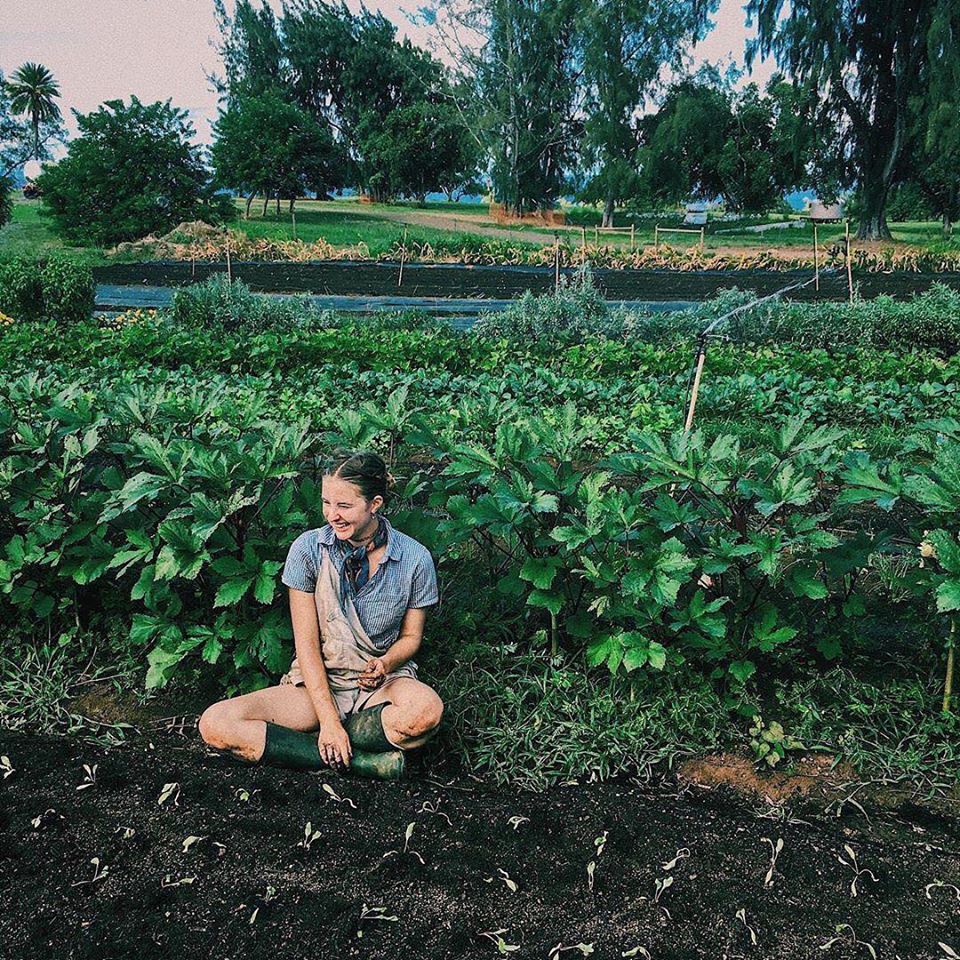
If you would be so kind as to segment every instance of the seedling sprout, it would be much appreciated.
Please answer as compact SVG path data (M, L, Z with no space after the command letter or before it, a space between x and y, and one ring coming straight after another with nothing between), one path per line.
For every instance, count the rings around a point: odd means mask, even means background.
M595 851L595 859L590 861L587 865L588 888L592 893L594 886L595 870L606 843L608 831L604 831L602 835L594 839Z
M447 822L449 827L453 825L449 815L439 809L441 801L439 800L435 803L428 800L423 802L423 803L418 813L427 813L444 818Z
M764 888L771 888L773 885L773 880L775 873L777 860L784 847L784 842L782 838L777 839L776 844L768 838L764 837L761 840L770 844L771 850L771 857L768 870L764 879Z
M402 850L394 849L389 850L384 854L382 859L386 859L393 855L409 853L417 858L423 866L425 861L421 854L417 850L410 849L409 844L415 828L415 822L412 822L407 825L404 836L404 842Z
M332 800L338 803L347 803L353 810L357 809L357 805L352 799L341 797L329 783L323 783L322 788Z
M675 868L675 867L679 861L690 857L691 853L689 848L680 848L672 859L661 864L662 869L668 872Z
M736 913L736 918L740 920L748 932L749 934L752 945L756 946L758 941L756 931L748 922L746 918L746 912L745 908L740 908Z
M391 922L397 922L400 917L393 915L387 915L385 907L369 907L364 903L362 906L361 913L358 924L357 937L361 938L365 935L362 926L364 922L377 920Z
M517 892L518 886L516 882L510 878L508 872L500 868L498 868L499 879L502 880L511 892ZM496 879L492 876L484 878L484 882L491 883Z
M43 822L49 814L54 814L57 812L52 808L48 808L42 813L31 820L31 825L35 830L40 828ZM61 820L63 819L63 815L59 815Z
M549 960L557 960L561 953L569 951L578 951L584 957L594 954L594 945L581 942L577 944L566 946L561 943L552 948L549 954Z
M944 956L941 960L960 960L960 955L950 946L942 942L938 942L939 949L943 952Z
M487 938L494 942L500 954L505 955L520 949L520 945L507 943L503 938L503 934L507 932L506 928L502 928L497 930L480 932L479 935Z
M162 805L170 799L174 806L178 806L181 793L180 785L177 781L164 784L158 799L158 805Z
M530 822L529 818L522 816L517 815L512 817L508 821L509 825L516 831L517 828L524 823Z
M197 877L195 876L188 876L175 880L172 879L173 875L167 873L161 881L161 888L175 887L183 885L191 885L196 881Z
M930 892L933 889L941 888L953 891L958 901L960 901L960 889L955 885L946 883L938 879L928 884L924 888L926 899L933 899Z
M125 840L130 839L136 834L136 830L131 827L123 825L118 825L115 829L114 833L121 833L121 838Z
M849 859L846 859L842 856L838 856L838 861L842 864L851 868L855 872L850 887L852 897L858 897L858 891L857 885L861 876L867 875L876 883L878 878L868 869L860 868L858 864L855 852L850 845L845 844L843 848Z
M305 851L309 851L313 843L320 838L321 834L320 830L314 830L312 826L312 822L309 821L305 824L303 837L297 845L304 848Z
M83 764L83 768L85 772L84 781L75 788L79 791L86 789L95 785L96 781L96 776L98 765L94 764L91 766L87 764Z
M208 839L204 836L198 836L193 835L186 837L182 844L182 849L184 853L188 852L193 846L206 839Z
M652 956L650 953L645 947L639 945L621 952L621 957L624 958L641 957L645 960L652 960Z
M4 755L0 757L0 771L3 771L3 779L5 779L14 773L15 771L9 756Z
M109 868L106 864L102 864L98 857L94 857L89 861L94 867L94 873L92 878L88 880L84 880L75 882L70 886L75 887L90 883L94 883L103 879L109 874Z
M854 946L863 946L874 960L877 960L877 954L875 949L872 944L858 939L852 926L845 923L837 925L835 929L838 936L831 938L824 943L820 945L819 949L823 951L830 950L837 942L847 942ZM848 930L848 935L843 933Z

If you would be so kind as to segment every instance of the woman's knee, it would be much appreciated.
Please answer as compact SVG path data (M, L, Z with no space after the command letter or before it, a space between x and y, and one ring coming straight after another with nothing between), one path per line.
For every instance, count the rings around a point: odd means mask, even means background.
M443 711L443 702L433 690L423 693L402 709L398 724L400 733L408 737L420 737L429 735L436 731L441 722Z
M231 734L235 725L242 717L238 711L236 706L231 700L224 700L211 705L201 714L198 725L199 732L202 738L209 746L219 749L227 749L234 745L234 738Z

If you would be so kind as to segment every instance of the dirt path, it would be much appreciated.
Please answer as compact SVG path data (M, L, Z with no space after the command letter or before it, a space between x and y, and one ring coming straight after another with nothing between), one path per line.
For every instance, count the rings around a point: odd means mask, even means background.
M485 789L473 781L432 778L392 784L234 764L208 754L190 729L184 736L155 732L109 750L68 739L0 734L0 754L9 757L13 772L0 781L0 901L17 909L0 911L0 953L5 958L126 958L168 958L294 958L353 957L495 958L503 953L547 959L559 943L558 960L652 956L658 960L734 957L792 960L864 958L870 943L881 960L937 960L941 941L960 951L960 902L950 884L960 885L960 833L956 819L879 812L860 794L869 822L854 803L827 817L805 807L753 807L717 791L671 785L655 789L631 783L572 784L538 795Z
M486 237L517 242L522 241L534 243L551 244L555 241L552 231L527 230L519 231L490 225L486 217L479 215L446 214L405 209L395 210L378 209L374 215L378 218L418 226L450 231L455 233L464 231Z

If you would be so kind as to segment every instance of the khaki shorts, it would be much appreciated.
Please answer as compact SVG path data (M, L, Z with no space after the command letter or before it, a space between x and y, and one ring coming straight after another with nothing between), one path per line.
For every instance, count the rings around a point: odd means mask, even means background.
M407 677L416 678L416 672L402 670L388 674L381 685L373 690L365 690L359 687L344 689L331 689L341 720L352 714L361 711L373 695L388 688L395 680ZM295 659L289 671L279 681L280 686L291 685L298 687L305 687L305 681Z

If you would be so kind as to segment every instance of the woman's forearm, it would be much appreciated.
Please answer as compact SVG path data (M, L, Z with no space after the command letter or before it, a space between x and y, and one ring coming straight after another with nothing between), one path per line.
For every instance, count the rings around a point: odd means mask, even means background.
M421 637L412 635L405 636L401 634L380 658L384 665L385 674L396 670L416 655L421 643Z
M320 633L313 596L290 590L291 617L295 641L295 648L298 665L319 722L321 726L339 720L339 712L329 685L321 651Z

